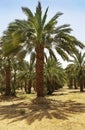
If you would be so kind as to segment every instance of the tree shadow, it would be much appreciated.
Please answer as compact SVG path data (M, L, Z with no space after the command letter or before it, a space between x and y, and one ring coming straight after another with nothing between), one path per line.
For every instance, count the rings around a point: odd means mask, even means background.
M71 93L79 93L77 94L85 93L85 91L84 89L81 93L79 89L67 89L67 92L66 90L64 91L58 90L54 91L54 94L53 92L51 96L58 96L69 95ZM48 94L48 96L49 96L49 95Z
M39 120L39 121L43 119L45 117L50 119L54 118L62 120L68 120L71 115L72 117L72 114L81 113L85 113L85 103L77 103L74 101L69 100L68 102L63 102L60 100L61 101L53 100L51 98L50 102L52 103L44 104L39 104L41 105L37 104L31 104L30 109L31 109L31 113L29 113L29 115L27 119L27 121L29 125L33 123L35 120Z
M0 106L0 120L9 119L12 119L10 120L9 120L9 124L15 122L20 121L18 120L23 120L25 119L27 121L28 125L31 125L34 121L39 120L37 121L41 121L44 117L48 119L53 119L53 118L61 120L69 120L69 116L70 118L73 114L84 113L85 113L85 103L78 103L74 101L68 100L67 102L63 102L60 100L55 100L43 98L43 101L39 101L42 100L38 98L38 100L36 99L33 100L29 103L27 103L23 101L19 103L8 105L4 105Z
M80 93L80 89L79 91L77 90L73 90L68 93L79 93L77 94L81 93L79 94L84 93L85 93L85 90L84 90L81 92Z
M59 92L55 93L50 94L52 95L47 95L48 97L51 96L59 96L68 95L70 93L66 92Z
M7 102L20 100L23 99L16 96L12 96L0 95L0 102L4 102L5 101Z

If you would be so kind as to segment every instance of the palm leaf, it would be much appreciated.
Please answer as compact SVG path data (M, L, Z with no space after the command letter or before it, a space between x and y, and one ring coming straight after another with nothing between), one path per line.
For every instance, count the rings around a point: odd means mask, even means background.
M28 20L29 19L33 18L33 14L29 8L23 7L22 8L23 12L28 16Z
M63 60L67 60L68 62L69 58L67 54L63 49L59 47L55 47L55 48L57 52L62 58Z
M47 16L48 8L47 8L44 15L42 19L42 25L43 27L46 21Z

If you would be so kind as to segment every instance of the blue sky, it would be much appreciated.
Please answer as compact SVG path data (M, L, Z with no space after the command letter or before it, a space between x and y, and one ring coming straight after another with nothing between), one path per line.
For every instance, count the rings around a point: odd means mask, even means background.
M41 2L43 11L45 11L45 10L49 5L48 18L49 20L55 13L60 11L60 12L64 13L59 19L59 25L62 24L70 24L72 29L73 29L72 34L73 35L79 40L85 43L85 0L40 0ZM16 19L25 19L26 17L23 12L22 13L21 7L26 7L30 8L34 13L38 2L38 0L0 0L0 36L1 36L3 31L7 28L8 24ZM64 64L66 64L65 62Z
M43 11L45 10L47 6L49 6L48 17L48 19L52 17L55 13L59 11L64 13L59 19L59 24L65 24L63 23L70 24L72 29L73 29L72 35L73 35L79 39L80 41L85 42L85 37L84 33L85 35L84 29L85 31L85 0L40 0L42 5ZM34 13L35 9L35 8L37 4L37 0L0 0L0 35L1 37L2 33L6 28L10 22L14 21L14 19L21 19L26 18L21 9L22 6L29 7Z

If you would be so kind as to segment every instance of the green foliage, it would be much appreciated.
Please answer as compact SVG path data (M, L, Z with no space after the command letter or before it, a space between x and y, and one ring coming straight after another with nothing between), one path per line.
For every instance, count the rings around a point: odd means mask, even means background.
M70 87L71 86L73 85L71 84L75 84L72 82L76 80L77 87L78 85L79 87L82 81L82 83L84 87L85 73L85 53L81 54L83 53L80 52L75 55L73 55L73 60L69 61L72 62L67 66L66 71L69 83L71 83Z
M45 64L45 74L44 72L46 86L47 88L47 92L48 94L52 94L55 89L59 89L59 88L63 87L64 83L65 83L66 79L65 73L62 67L61 66L60 62L57 60L56 62L55 59L52 59L48 58L47 62Z

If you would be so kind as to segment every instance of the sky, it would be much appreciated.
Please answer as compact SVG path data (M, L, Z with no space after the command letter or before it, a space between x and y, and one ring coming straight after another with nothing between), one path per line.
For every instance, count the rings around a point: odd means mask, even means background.
M4 29L5 31L9 23L14 21L16 19L26 19L26 17L22 11L21 7L26 7L30 8L34 13L38 2L39 1L40 1L42 5L42 11L43 9L43 13L48 6L49 6L48 15L48 20L57 12L62 12L63 14L64 15L60 16L58 23L59 25L66 24L70 24L70 25L73 30L71 34L77 38L77 39L81 41L85 44L85 35L84 37L85 33L85 0L0 0L0 36L2 36Z

